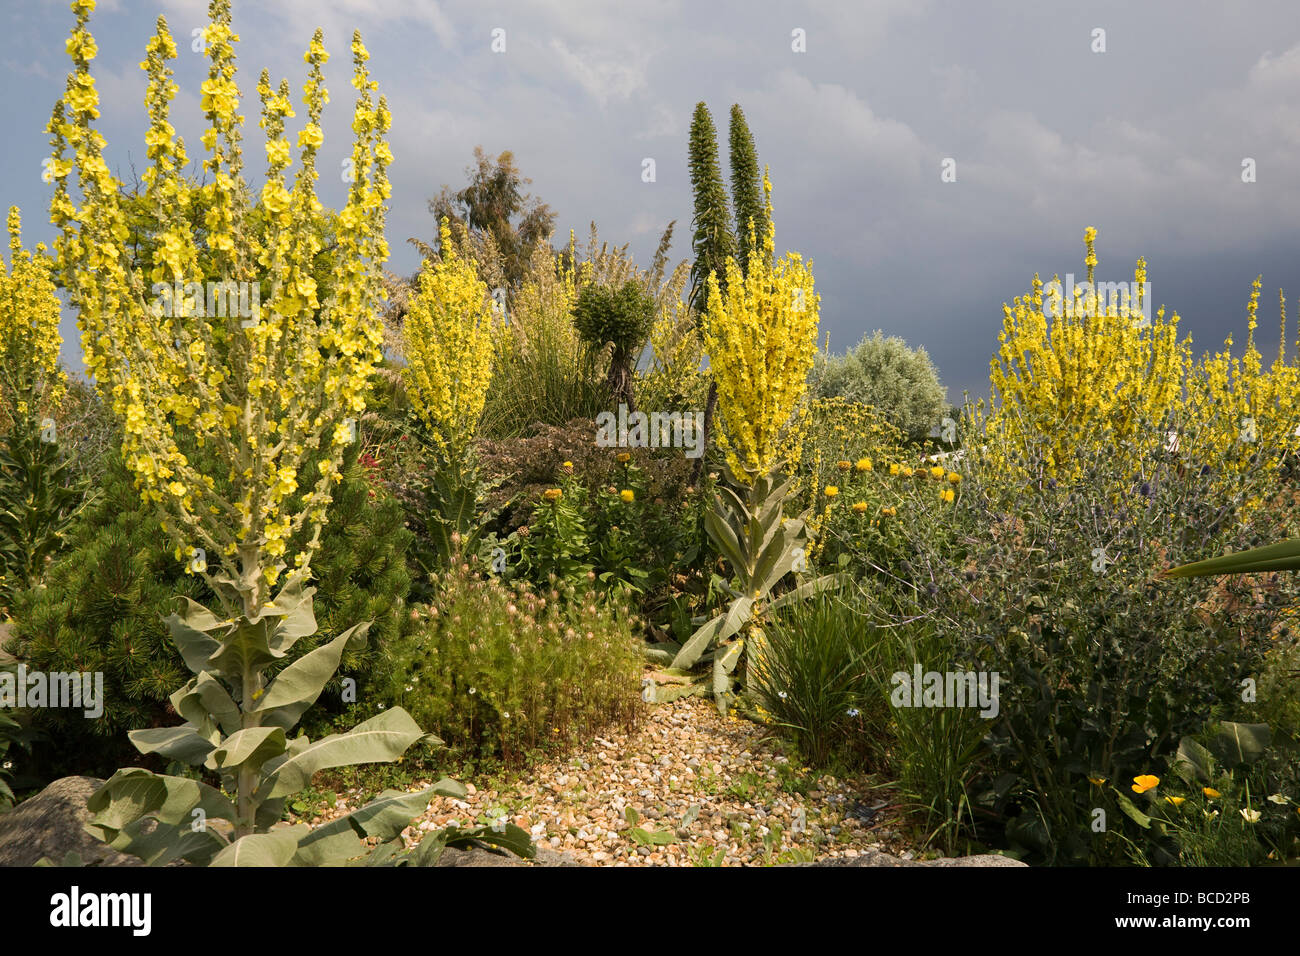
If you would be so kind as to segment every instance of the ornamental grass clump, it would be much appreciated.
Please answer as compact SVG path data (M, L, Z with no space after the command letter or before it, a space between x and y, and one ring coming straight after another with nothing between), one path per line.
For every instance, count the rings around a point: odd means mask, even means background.
M289 734L331 679L346 648L362 645L369 622L358 624L294 660L293 646L317 629L308 578L346 445L353 441L384 331L376 310L383 261L390 114L365 66L369 56L356 32L352 44L355 102L347 202L333 225L335 255L325 288L312 273L326 242L317 227L316 158L324 139L320 121L326 100L323 35L317 30L305 54L307 123L298 136L299 166L291 188L285 185L291 150L283 126L293 114L287 80L274 91L264 71L258 84L268 163L257 228L241 176L241 116L228 0L212 0L203 35L211 67L202 88L206 184L193 187L179 175L187 155L168 118L176 46L162 17L147 47L148 168L143 172L144 200L157 211L152 261L133 268L121 183L110 173L96 129L98 95L89 66L97 47L86 26L95 0L74 0L76 23L66 47L76 66L49 125L56 183L51 209L60 273L79 318L87 368L123 428L122 454L144 501L155 505L176 553L216 594L218 611L186 598L166 623L193 678L170 698L184 725L132 731L136 748L210 773L221 789L191 777L157 775L141 769L119 770L90 798L91 826L107 843L157 864L176 859L219 865L341 864L370 852L362 837L379 838L375 862L428 862L445 841L426 841L419 856L404 857L399 833L435 793L463 793L451 780L415 794L383 793L377 801L324 828L274 828L288 799L324 768L395 759L426 734L398 708L315 742ZM213 311L198 306L208 281L230 294ZM195 202L206 206L201 236L182 214ZM302 473L310 452L318 463L315 476ZM290 541L305 537L289 566ZM75 169L80 206L67 180ZM288 663L268 682L268 667ZM191 460L182 448L207 450ZM288 504L314 478L314 487Z

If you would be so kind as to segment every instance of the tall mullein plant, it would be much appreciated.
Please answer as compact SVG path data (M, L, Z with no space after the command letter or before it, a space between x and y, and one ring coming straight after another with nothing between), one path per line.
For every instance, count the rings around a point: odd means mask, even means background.
M332 287L319 290L311 266L325 243L312 223L321 206L315 194L327 54L318 30L305 54L307 123L298 136L299 169L290 189L284 176L291 157L283 126L293 114L287 81L273 91L264 71L258 85L268 164L260 205L267 226L260 240L243 197L239 101L228 0L212 0L204 36L211 67L202 87L207 184L192 188L180 176L186 153L168 118L175 44L162 17L147 47L146 197L158 211L157 253L149 270L130 268L120 182L109 172L96 129L98 95L88 66L97 48L86 27L95 0L75 0L76 25L66 47L76 66L50 124L57 187L51 204L60 270L79 318L87 368L124 428L123 456L145 501L157 506L177 554L219 596L219 612L182 597L183 609L166 620L193 678L171 698L183 725L131 732L136 748L220 775L221 791L187 777L165 776L134 768L117 772L89 801L93 828L113 845L158 864L174 858L229 865L341 862L363 855L365 835L391 840L434 792L382 797L327 833L302 826L272 830L287 800L323 768L395 759L424 735L405 711L391 709L347 732L312 741L289 733L322 692L347 648L363 642L368 621L291 660L293 645L316 630L308 573L354 423L364 410L371 372L380 359L379 276L389 251L382 237L391 154L384 138L392 121L383 97L376 104L359 33L353 37L354 138L348 199L337 219ZM249 316L228 308L208 316L185 296L162 308L153 288L206 282L266 284L270 297ZM310 451L319 462L314 488L290 511ZM193 444L214 450L215 474L206 474L180 450ZM207 207L204 236L194 234L180 212L199 200ZM82 205L75 205L66 179L76 170ZM307 538L288 569L288 542ZM265 671L275 664L287 664L268 682Z
M786 518L784 508L794 481L781 473L798 464L801 415L808 373L817 350L818 301L809 264L794 252L775 259L769 180L765 172L764 185L766 215L760 240L750 222L752 252L744 271L734 256L726 260L725 287L710 273L704 341L717 387L720 447L726 452L729 487L719 488L704 521L709 538L730 566L733 583L725 585L731 599L723 613L703 623L675 653L671 667L682 672L708 660L712 665L710 688L721 711L725 712L732 697L733 675L746 655L762 657L765 614L778 606L842 583L836 575L805 581L775 600L769 596L788 574L804 572L810 539L803 515Z
M407 362L401 374L411 405L429 437L434 467L418 483L423 499L421 511L426 533L415 549L415 557L427 573L447 567L463 550L473 554L485 532L479 509L484 492L477 463L475 440L492 380L495 348L500 330L486 283L479 277L473 261L458 251L446 217L440 223L440 253L436 261L427 257L409 302L402 330L402 350Z
M52 264L42 244L33 253L22 247L20 210L11 206L6 219L10 238L8 261L0 255L0 609L18 589L35 584L49 557L59 550L84 493L70 477L69 463L60 449L53 416L67 387L58 357L62 341L59 331L60 306L52 275Z

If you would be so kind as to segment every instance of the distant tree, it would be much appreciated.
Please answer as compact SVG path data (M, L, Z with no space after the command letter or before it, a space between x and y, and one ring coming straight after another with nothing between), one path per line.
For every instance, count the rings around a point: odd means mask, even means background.
M714 271L722 282L727 258L736 254L736 247L718 155L716 129L705 102L700 102L696 106L689 134L688 150L691 180L694 198L693 238L692 243L694 258L691 274L688 304L698 312L703 312L708 276Z
M733 206L735 210L735 228L742 272L747 274L748 260L755 245L760 244L767 227L767 211L763 200L762 185L755 143L740 106L736 104L731 107L729 138ZM750 221L753 225L754 245L750 241Z
M494 161L485 154L481 146L475 146L475 163L465 168L470 184L455 193L445 184L440 194L429 201L427 206L438 222L445 216L454 227L465 225L472 240L481 243L490 237L500 255L506 280L511 289L516 289L529 267L529 260L537 243L548 240L553 231L556 214L549 206L522 191L532 180L521 176L511 151L501 152Z
M838 397L875 407L911 440L919 442L939 423L950 408L946 400L946 391L931 360L923 346L911 350L902 338L892 336L887 338L878 329L871 338L865 337L843 356L819 354L811 374L811 391L817 398Z
M587 347L596 350L612 345L607 381L610 392L615 402L624 404L635 411L633 387L635 361L649 334L656 315L655 300L637 278L630 278L619 287L593 283L583 288L574 307L575 326Z

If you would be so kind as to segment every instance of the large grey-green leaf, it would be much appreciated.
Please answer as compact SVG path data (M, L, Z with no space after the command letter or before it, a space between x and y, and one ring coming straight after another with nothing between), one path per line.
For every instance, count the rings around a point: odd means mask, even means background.
M279 617L277 624L271 631L271 646L278 656L283 656L300 638L314 633L317 628L313 606L314 587L303 587L301 579L294 579L286 583L269 607L264 609L260 618Z
M242 715L238 706L223 685L210 673L203 671L171 696L170 700L175 710L185 719L198 725L205 716L212 718L226 735L232 734L242 728Z
M164 866L180 858L197 866L206 866L216 854L228 844L213 827L195 830L192 826L162 825L152 818L145 818L134 822L124 829L111 844L115 849L139 858L148 866Z
M346 825L328 830L324 827L317 828L301 841L292 860L293 865L316 867L344 865L361 857L367 853L365 844L355 830Z
M285 656L287 652L272 646L270 630L278 621L274 618L265 616L255 621L241 619L208 662L208 669L219 674L234 683L240 682L246 669L257 672ZM246 707L249 701L244 697L242 701ZM240 692L246 695L248 691L241 687Z
M199 808L208 819L234 820L236 813L234 805L219 790L189 778L154 774L140 768L127 768L118 771L88 799L86 808L92 813L86 828L106 842L114 843L120 833L145 816L155 817L160 825L189 827L194 821L193 809Z
M128 738L141 754L156 753L171 760L176 760L191 766L202 763L207 755L214 750L214 745L208 740L196 733L193 724L186 724L181 726L128 731Z
M789 521L776 528L755 563L753 590L765 595L787 574L791 571L797 558L796 549L806 544L803 523L799 521Z
M768 605L768 611L776 610L782 607L825 591L845 587L851 580L849 575L842 573L834 573L806 582L770 601Z
M303 714L318 698L338 668L345 649L363 647L370 622L364 622L355 626L295 661L278 674L259 701L258 716L263 724L289 729L295 725Z
M443 795L461 799L467 794L464 785L445 779L424 790L411 793L393 790L385 791L367 805L347 815L315 829L300 844L296 862L306 865L338 865L358 857L364 849L360 843L360 837L373 837L384 843L399 836L412 819L423 813L434 796Z
M204 763L209 770L233 771L250 762L255 770L259 768L268 760L285 752L288 746L284 730L279 727L252 727L235 733L225 740L222 745L214 750Z
M743 596L732 602L725 613L721 614L699 628L684 645L672 662L672 667L679 669L690 669L713 643L724 640L737 632L749 620L754 601L750 596Z
M141 768L125 768L119 770L88 798L86 806L91 815L86 827L106 842L111 842L124 827L150 812L162 806L167 797L167 788L161 777Z
M182 610L163 618L171 637L179 650L187 667L196 674L207 669L210 658L220 647L220 641L211 636L209 632L221 629L223 625L212 612L187 597L182 597Z
M293 860L300 841L310 833L311 828L303 824L264 833L247 835L233 842L214 857L210 865L216 867L266 866L277 867L289 865Z
M705 529L710 539L723 557L734 569L746 567L747 561L744 548L740 540L739 532L730 523L726 514L722 513L716 503L714 507L709 508L706 512L704 518Z
M1263 755L1271 743L1271 730L1267 724L1250 724L1225 721L1218 724L1210 745L1210 749L1226 767L1230 769L1253 763Z
M1211 781L1214 771L1214 758L1210 751L1189 737L1184 737L1180 741L1175 760L1174 771L1190 785L1194 780L1206 785Z
M713 691L716 696L730 691L731 681L730 677L740 659L745 643L742 639L727 645L724 652L715 657L713 664Z
M312 775L322 769L375 762L391 762L425 734L402 708L393 708L365 721L349 732L329 736L310 744L278 766L270 776L264 778L261 790L266 789L265 798L271 799L297 792L310 783Z

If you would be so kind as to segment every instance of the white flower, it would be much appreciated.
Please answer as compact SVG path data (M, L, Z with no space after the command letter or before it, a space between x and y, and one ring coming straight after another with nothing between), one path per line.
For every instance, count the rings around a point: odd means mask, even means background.
M504 719L510 719L510 715L509 712L503 712L502 715Z
M860 715L860 711L856 708L849 708L846 715L854 719Z
M1242 808L1240 812L1244 819L1251 824L1258 822L1261 816L1260 811L1247 808Z
M1271 795L1267 798L1269 802L1272 802L1278 805L1285 805L1290 802L1287 797L1279 793Z
M778 697L783 700L787 698L787 692L783 691L778 692Z
M476 690L474 687L470 687L468 691L469 695L474 695L476 694Z

